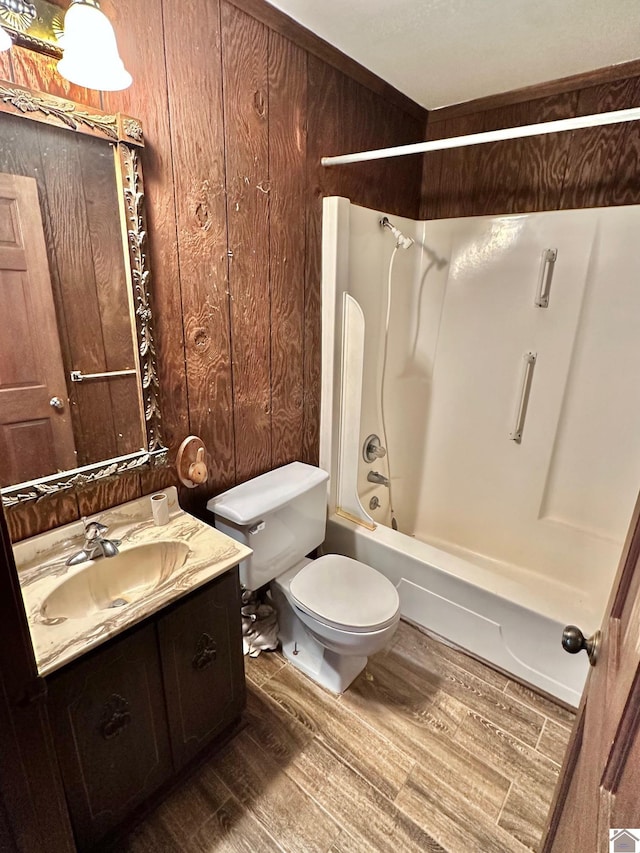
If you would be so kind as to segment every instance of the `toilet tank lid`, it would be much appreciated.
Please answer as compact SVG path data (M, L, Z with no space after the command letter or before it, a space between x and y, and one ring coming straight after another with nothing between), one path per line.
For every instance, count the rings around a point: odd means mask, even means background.
M320 468L299 462L293 462L252 479L225 492L209 500L206 508L216 515L240 525L251 525L310 489L328 480L329 474Z

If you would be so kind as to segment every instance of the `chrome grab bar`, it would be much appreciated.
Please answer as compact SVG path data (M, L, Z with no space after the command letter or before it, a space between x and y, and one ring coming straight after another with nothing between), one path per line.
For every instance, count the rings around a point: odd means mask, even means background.
M537 354L533 352L526 352L523 357L523 368L521 384L521 390L517 407L514 428L509 434L509 438L517 443L521 442L523 428L526 416L527 407L530 393L534 367L537 359Z
M70 373L71 382L81 382L91 380L107 379L111 378L137 374L137 369L126 369L124 370L103 372L99 373L84 374L79 370L72 370Z
M547 308L549 304L549 299L551 283L553 275L554 266L557 259L558 249L545 249L542 254L539 278L536 298L534 303L538 307Z

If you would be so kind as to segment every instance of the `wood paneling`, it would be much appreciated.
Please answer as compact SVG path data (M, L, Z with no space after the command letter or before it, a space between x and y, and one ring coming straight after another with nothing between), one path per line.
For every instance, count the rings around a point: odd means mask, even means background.
M7 523L13 543L58 526L73 522L80 517L78 506L78 494L72 490L56 496L45 497L35 502L30 502L14 507L6 512Z
M106 0L101 5L114 24L122 57L135 80L129 91L101 95L74 87L56 74L52 60L18 48L0 56L0 74L6 79L94 106L141 117L147 141L143 154L155 327L165 439L173 452L189 432L200 434L209 446L210 477L205 487L181 493L181 502L192 511L203 512L208 496L261 469L300 457L317 462L320 391L320 279L321 195L332 193L351 196L356 203L377 205L390 212L415 216L419 202L419 162L330 173L318 165L322 154L422 139L426 118L424 111L259 0L226 5L224 37L220 34L219 0L141 0L133 5ZM115 478L87 489L23 505L9 513L12 540L18 540L177 482L171 468ZM48 801L22 821L34 837L48 838L51 849L66 851L59 785L46 778L46 756L51 752L40 708L29 705L18 733L28 748L26 762L36 797L44 793ZM15 796L6 810L25 815L25 796L9 756L5 728L1 726L2 756ZM12 642L3 644L8 658L22 671L26 666ZM16 582L9 559L0 565L0 581ZM240 808L234 799L216 819L224 823ZM6 636L17 637L19 624L3 617ZM236 182L249 176L252 199ZM241 206L227 211L227 192ZM234 376L243 395L235 397ZM311 805L308 812L314 819L319 807ZM223 85L228 87L223 114ZM226 236L229 211L231 239Z
M627 79L640 75L640 60L636 59L626 62L545 82L514 90L510 90L497 94L430 111L430 118L435 122L529 101L577 91L591 87Z
M234 483L235 475L228 285L227 280L227 235L225 201L224 144L219 6L218 1L190 0L186 4L175 0L164 0L164 10L169 19L197 21L190 35L190 49L185 52L182 30L169 27L165 32L167 75L169 90L171 138L174 173L180 280L187 377L189 431L201 437L209 450L210 484L189 496L191 506L211 492L217 482L223 487ZM197 109L194 103L194 80L197 80Z
M244 481L271 468L271 398L270 325L265 320L270 313L269 238L270 229L268 44L268 30L264 25L223 0L221 5L222 59L224 86L224 101L229 277L231 304L231 337L232 345L236 479Z
M11 68L10 53L8 52L2 52L0 55L0 76L5 80L11 79L12 72Z
M98 482L78 491L77 496L78 510L81 517L92 515L96 511L95 507L100 507L100 511L134 499L140 496L140 473L131 473L120 477Z
M100 109L100 93L71 83L56 72L56 60L50 57L39 55L32 51L19 47L13 47L10 54L11 77L5 79L11 79L16 83L94 107Z
M135 83L125 92L103 93L103 108L111 112L120 111L143 118L146 141L143 158L146 207L152 277L150 288L154 314L154 329L159 371L164 441L174 450L189 431L189 415L185 374L185 355L182 323L177 320L182 316L181 281L178 269L178 248L176 214L176 203L184 204L184 182L174 185L174 170L171 141L167 74L180 72L167 67L164 52L163 10L161 0L145 0L137 13L126 4L105 0L102 6L117 31L119 49L125 65L135 74ZM197 129L199 139L210 139L218 124L216 114L208 124ZM141 475L144 492L156 489L156 472L152 471ZM176 153L179 179L188 164ZM186 116L173 113L177 133ZM185 6L182 15L190 16L189 8ZM210 92L200 89L206 99ZM173 30L166 34L169 41ZM174 33L177 45L180 37Z
M294 42L308 54L312 55L346 75L366 89L372 91L386 101L398 107L421 122L425 120L427 111L382 79L365 68L330 44L282 13L272 5L261 0L228 0L235 6L263 23L273 31Z
M60 299L66 324L70 351L68 358L69 369L79 369L87 373L106 371L105 353L100 332L100 317L89 230L81 225L87 221L87 214L79 152L78 139L70 133L55 133L46 127L43 132L50 138L45 145L50 156L42 156L43 170L51 220L53 253L56 261L61 291ZM79 454L79 464L87 464L89 452L93 454L93 461L115 457L117 449L108 383L78 383L71 393L72 407L76 408L78 416L73 425L78 424L76 443Z
M425 178L423 184L428 184L428 199L433 208L423 209L421 218L450 217L456 215L465 215L456 212L472 204L473 193L478 191L473 184L475 172L478 166L479 148L467 148L440 152L439 182L436 190L435 175ZM477 114L448 120L441 123L427 125L433 139L474 133L482 131L482 116ZM429 158L425 158L425 163L429 163Z
M422 183L421 218L432 218L481 215L638 203L640 199L637 170L640 147L640 133L634 122L633 123L468 147L425 156ZM597 73L574 80L584 88L540 85L523 91L523 101L502 95L431 113L427 138L440 138L627 108L637 105L640 100L640 77L610 77L606 69L601 76L606 82L597 85ZM437 155L440 159L439 175L431 165ZM631 64L629 70L638 73L638 66Z
M449 216L524 211L598 203L629 203L639 200L633 177L640 149L640 137L635 126L562 135L442 154L329 169L320 167L320 156L423 139L425 115L349 64L321 51L313 37L260 0L224 0L222 33L219 4L196 0L143 0L131 8L106 0L105 9L114 22L122 54L135 79L130 90L102 95L103 108L140 115L146 129L145 169L158 352L166 440L173 451L188 432L202 435L209 449L210 476L206 486L181 494L190 510L202 513L208 496L269 467L297 458L317 462L320 394L320 286L321 198L331 194L345 195L357 203L400 215L418 216L422 174L422 216ZM526 99L502 96L438 114L448 119L429 124L429 138L560 117L637 103L637 81L623 79L619 70L577 81L584 89L553 84L526 91ZM17 48L1 60L16 81L97 105L97 95L71 86L54 73L52 61ZM26 536L70 519L74 499L62 498L15 512L11 523L13 536ZM173 474L150 472L127 482L125 494L144 493L173 481ZM93 491L84 508L97 512L121 493L115 482ZM184 50L184 33L188 31L190 48Z
M518 165L517 186L511 212L526 212L557 208L561 197L571 138L569 134L563 133L524 139L520 141L521 149ZM570 117L575 114L578 92L567 92L534 101L525 105L521 118L522 123L531 123L537 121L550 121Z
M271 418L272 466L276 467L302 458L303 448L304 396L304 292L306 224L307 58L305 52L275 32L269 32L269 173L270 205L271 337Z
M625 159L625 149L630 125L620 124L578 131L571 134L570 145L560 206L566 208L605 206L612 203L619 190L619 184L628 185L631 176L636 188L635 202L640 198L637 181L637 174L628 175L624 167L620 168L620 161ZM623 109L637 106L640 98L640 78L633 78L579 91L576 114L581 115ZM638 139L638 128L631 122L631 138Z
M197 0L174 9L174 0L146 0L134 10L107 3L124 57L136 80L130 91L102 96L104 107L141 115L147 133L145 162L163 410L167 440L173 450L188 431L202 435L209 448L210 477L207 486L182 495L191 510L202 511L207 496L264 469L297 458L317 462L320 383L320 281L321 197L335 193L391 213L416 216L421 158L330 169L319 167L321 155L415 141L423 136L420 118L363 85L320 57L296 26L256 0L224 4L225 28L221 35L218 6ZM623 127L511 142L424 157L422 215L435 217L510 212L638 201L634 178L640 139L634 124ZM429 138L558 118L594 110L619 108L637 102L637 80L620 79L620 69L602 77L614 81L598 85L595 73L579 81L582 91L555 84L528 90L526 103L507 95L434 114L449 118L429 124ZM57 92L83 97L53 74L51 62L24 51L11 51L15 79ZM32 509L18 526L24 536L56 523L50 508L42 519ZM163 19L198 23L190 28L191 50L184 51L181 27L163 27ZM157 473L140 476L142 492L156 488Z
M201 515L210 495L267 469L298 458L317 463L320 397L320 288L321 196L335 193L392 213L416 217L419 206L420 158L333 171L320 167L321 155L421 140L427 112L261 0L142 0L133 6L106 0L102 6L114 24L121 54L135 81L129 91L102 94L102 108L140 116L145 129L144 167L153 278L152 287L165 439L173 452L188 433L201 435L208 447L209 478L206 486L180 493L185 507ZM98 95L68 84L54 72L54 61L17 48L7 63L15 81L97 106ZM117 479L81 495L82 511L97 512L125 496L146 493L175 480L173 474L149 472L119 485ZM73 500L63 497L46 505L12 510L12 532L17 539L70 520Z
M100 324L92 330L104 349L105 371L115 371L134 368L136 364L135 337L131 325L129 312L121 310L128 302L128 287L122 250L122 229L120 221L112 214L120 208L115 178L113 150L101 140L88 137L81 140L77 138L84 193L86 224L90 246ZM127 376L89 384L88 388L102 385L109 395L109 411L113 417L115 456L124 455L135 452L143 446L146 437L141 416L138 386L135 376ZM94 450L89 439L87 462L95 461ZM86 371L80 359L78 366Z

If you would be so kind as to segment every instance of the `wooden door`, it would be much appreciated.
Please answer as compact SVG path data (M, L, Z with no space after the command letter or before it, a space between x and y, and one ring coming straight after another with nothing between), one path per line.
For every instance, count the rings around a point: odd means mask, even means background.
M0 486L11 485L77 467L65 379L36 182L34 178L0 174L0 317L3 323L0 338ZM55 397L60 401L57 408L50 403Z
M603 626L596 664L591 669L566 756L541 850L545 853L565 853L575 850L603 853L610 850L610 829L640 829L640 501L639 497L625 544L618 573ZM635 850L640 851L640 832L635 832L639 839ZM626 849L621 838L617 849Z
M174 767L178 770L227 727L239 717L245 703L245 686L240 613L240 587L237 569L232 569L158 619L158 629Z

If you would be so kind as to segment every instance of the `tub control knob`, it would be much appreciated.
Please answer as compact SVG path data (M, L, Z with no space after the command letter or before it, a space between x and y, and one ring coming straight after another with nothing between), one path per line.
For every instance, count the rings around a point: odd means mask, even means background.
M363 457L366 462L372 463L379 459L383 458L386 454L386 450L382 445L379 437L374 434L370 434L365 440L363 447Z
M601 637L601 631L599 630L594 633L592 637L586 638L580 629L574 625L569 625L564 628L562 639L562 645L565 651L575 654L583 650L587 651L590 663L593 667L596 664Z

